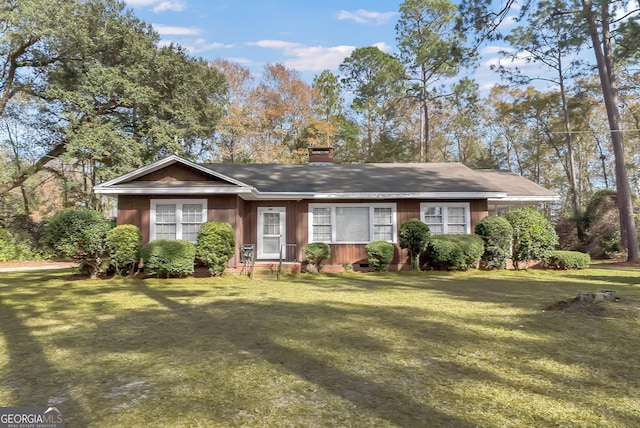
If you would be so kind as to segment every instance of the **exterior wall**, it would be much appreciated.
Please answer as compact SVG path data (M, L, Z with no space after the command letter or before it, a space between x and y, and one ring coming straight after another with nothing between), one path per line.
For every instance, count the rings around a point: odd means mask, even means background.
M199 195L144 196L132 195L120 195L118 198L118 209L117 224L132 224L138 226L142 232L143 244L149 242L150 224L150 213L151 199L185 199L204 198ZM244 212L243 202L242 199L235 195L222 195L218 196L204 196L207 200L207 221L224 221L230 223L235 232L236 243L239 246L243 241L244 224L241 217ZM239 256L236 254L229 263L232 268L238 263Z
M300 261L304 260L303 248L308 244L308 207L310 203L317 203L317 200L301 200L297 201L250 201L244 202L244 209L243 222L245 244L257 244L257 207L286 207L287 228L286 232L287 244L296 244L295 255L295 260ZM331 244L331 258L325 263L339 265L350 262L352 265L369 264L364 244ZM412 218L420 218L420 202L439 202L435 200L406 200L402 199L393 201L385 200L384 202L395 202L397 206L397 223L398 227L404 222ZM471 230L473 231L477 222L488 215L488 205L486 200L453 200L448 202L470 202L470 210ZM396 250L392 264L397 265L411 264L407 252L396 244ZM361 203L382 202L369 200L340 200L335 203Z
M149 242L150 218L150 199L189 199L206 197L208 210L207 221L224 221L230 223L235 231L237 249L244 244L258 244L257 216L258 207L284 207L286 211L286 234L287 244L295 244L295 250L291 249L288 258L300 261L304 260L303 248L308 244L308 211L309 203L319 202L315 200L279 201L245 201L235 195L205 196L195 195L148 196L126 195L119 195L117 224L133 224L139 227L142 233L144 243ZM368 264L367 256L364 244L331 244L332 257L325 263L337 265L349 262L353 265ZM435 200L393 200L397 205L397 226L412 218L420 218L420 202L438 202ZM486 200L463 201L458 200L446 202L470 202L471 231L477 222L488 215L488 205ZM396 252L392 263L400 268L410 263L407 252L396 245ZM239 262L239 249L229 263L230 268L236 267ZM340 200L335 203L370 203L375 201L367 200Z

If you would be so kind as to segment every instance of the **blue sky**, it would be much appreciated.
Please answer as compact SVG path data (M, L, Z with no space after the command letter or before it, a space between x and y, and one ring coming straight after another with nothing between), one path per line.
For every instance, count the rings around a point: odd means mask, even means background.
M374 45L391 54L396 53L395 26L399 16L398 10L402 0L317 0L305 1L295 0L125 0L138 17L152 24L161 37L163 43L176 42L188 49L192 54L210 60L223 58L247 67L255 74L259 74L266 63L280 63L299 72L302 78L310 83L315 75L326 69L336 72L340 63L356 48ZM499 46L485 46L480 66L473 75L484 90L500 81L498 75L489 69L489 64L496 61L496 56Z

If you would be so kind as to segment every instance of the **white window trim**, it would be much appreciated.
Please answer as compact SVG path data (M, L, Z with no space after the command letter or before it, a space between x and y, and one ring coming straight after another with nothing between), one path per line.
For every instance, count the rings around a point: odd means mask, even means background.
M445 202L439 203L436 202L432 203L420 203L420 217L421 221L427 224L425 217L425 212L427 208L434 207L439 207L443 208L443 234L445 235L449 234L448 229L448 212L447 208L457 207L461 207L465 208L465 234L471 234L470 209L470 203L466 202L453 203Z
M176 240L182 239L182 206L185 204L202 204L202 215L203 223L207 221L207 199L151 199L150 214L150 241L155 240L156 238L156 209L157 205L168 204L176 204Z
M392 213L392 240L387 242L397 243L397 203L337 203L333 204L329 203L310 203L308 210L308 235L309 243L316 242L323 242L331 244L365 244L371 241L361 241L348 242L344 241L336 242L336 208L341 207L352 207L356 208L369 207L369 236L374 238L374 223L375 219L374 208L391 208ZM313 210L316 208L331 208L331 241L315 241L313 238Z

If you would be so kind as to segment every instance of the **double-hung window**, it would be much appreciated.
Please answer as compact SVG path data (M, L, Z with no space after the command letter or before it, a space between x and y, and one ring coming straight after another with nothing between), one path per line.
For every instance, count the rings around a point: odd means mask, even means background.
M430 231L432 235L447 234L470 234L470 203L421 203L421 220L429 226Z
M309 204L309 236L310 242L342 243L366 243L376 240L382 240L396 243L396 204L391 203L369 204L345 204Z
M152 199L151 204L150 227L150 239L167 239L171 240L180 239L196 243L197 238L197 232L201 224L207 221L207 199Z

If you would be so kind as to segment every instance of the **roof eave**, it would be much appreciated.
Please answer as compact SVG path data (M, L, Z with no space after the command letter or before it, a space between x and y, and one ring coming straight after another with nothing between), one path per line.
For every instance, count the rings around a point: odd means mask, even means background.
M250 200L301 200L305 199L324 200L358 199L369 200L400 199L433 199L446 200L501 198L506 197L506 193L500 192L405 192L401 193L391 192L352 192L348 193L334 192L261 192L255 190L248 194L242 195L243 199Z
M186 195L225 194L239 194L239 195L251 193L252 189L244 187L240 188L236 187L202 186L195 187L189 186L173 187L169 188L165 187L160 188L138 187L121 188L101 185L94 187L94 192L98 194L113 195Z

